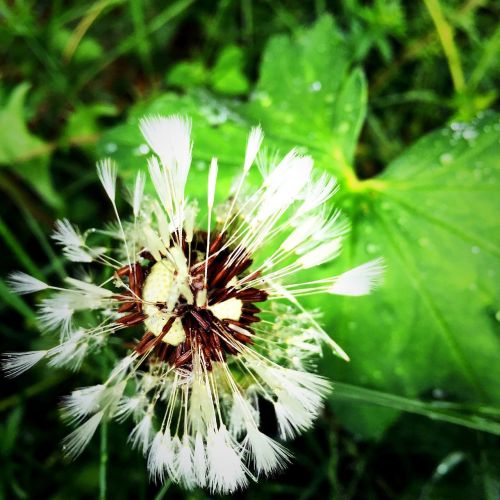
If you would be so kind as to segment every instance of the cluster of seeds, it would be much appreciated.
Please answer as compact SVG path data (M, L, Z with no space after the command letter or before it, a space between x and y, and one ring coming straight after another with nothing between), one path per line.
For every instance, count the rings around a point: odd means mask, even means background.
M117 167L110 159L98 164L98 174L117 217L116 230L88 230L83 234L67 220L57 221L54 238L69 261L103 266L104 282L67 277L67 288L53 286L21 272L10 275L11 288L19 294L52 290L52 294L41 301L39 318L42 329L59 331L59 344L46 350L5 354L2 365L7 376L17 376L45 358L50 365L78 369L85 358L109 348L117 362L104 382L75 391L62 402L63 416L78 427L64 440L64 451L74 458L85 448L103 419L134 420L129 442L147 456L147 466L152 477L160 482L167 476L189 488L201 486L218 493L232 492L263 474L269 474L286 465L291 455L278 440L287 440L312 426L330 389L329 381L314 373L315 359L325 342L337 356L347 360L347 355L320 326L318 313L305 310L299 298L318 293L365 295L378 283L382 270L381 260L372 261L333 277L310 280L310 270L337 257L348 228L339 213L325 207L337 189L335 180L325 174L314 174L312 158L291 151L283 158L258 156L263 137L260 127L250 131L241 176L237 179L225 204L214 206L219 162L213 158L208 175L206 218L197 224L198 205L185 196L191 158L190 122L182 117L149 117L141 120L141 130L153 153L147 165L154 194L146 194L146 176L139 170L131 196L132 218L121 220L115 203ZM275 410L276 432L271 437L262 431L260 408L264 402ZM257 162L263 181L256 188L246 183L250 168ZM113 239L110 246L91 245L92 238L104 235ZM123 337L121 350L111 349L110 338ZM95 323L89 325L81 314L90 311ZM130 346L126 331L139 335Z

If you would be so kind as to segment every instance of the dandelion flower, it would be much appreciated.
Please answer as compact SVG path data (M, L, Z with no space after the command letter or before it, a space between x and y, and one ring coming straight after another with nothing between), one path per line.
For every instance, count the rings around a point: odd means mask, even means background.
M39 324L45 329L59 332L59 344L47 350L4 354L2 366L7 376L17 376L45 358L49 365L78 369L87 356L111 348L109 338L120 339L126 349L107 379L97 385L76 390L62 401L62 415L76 427L64 442L64 450L71 459L81 453L102 421L133 419L129 443L145 455L151 478L161 482L167 477L187 488L204 487L215 493L231 493L263 475L271 474L286 465L292 456L282 443L311 427L330 389L330 381L314 373L314 358L321 353L322 342L331 347L335 354L347 360L347 355L318 324L318 311L307 312L298 299L318 293L355 296L369 293L380 281L383 265L378 259L332 277L310 281L310 269L338 256L347 227L338 211L329 212L325 205L338 189L335 180L326 174L315 175L312 158L291 151L278 161L258 155L264 135L258 126L250 132L241 173L224 203L215 204L218 169L217 159L212 159L207 178L206 217L200 217L198 203L185 197L192 151L190 120L177 116L150 116L140 121L141 131L154 154L148 160L149 181L155 190L146 190L147 176L139 171L130 197L131 217L121 219L116 204L118 167L110 158L98 163L98 175L116 216L116 224L104 230L92 229L82 232L67 220L58 221L53 238L69 261L87 263L103 278L98 282L70 277L64 287L56 287L19 272L9 276L12 290L21 294L44 291L48 296L40 303ZM265 400L275 409L277 436L268 436L260 429L259 406ZM92 324L78 320L91 309ZM260 173L262 180L256 187L249 180Z

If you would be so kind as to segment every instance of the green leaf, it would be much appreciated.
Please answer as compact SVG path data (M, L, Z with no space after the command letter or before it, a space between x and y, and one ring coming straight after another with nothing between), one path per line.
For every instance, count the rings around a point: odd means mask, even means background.
M81 144L88 140L89 143L93 143L97 134L99 134L102 128L98 120L103 117L115 116L117 112L116 107L112 105L104 103L95 103L90 105L80 105L75 109L68 119L63 135L63 140L68 144L77 141Z
M0 449L1 453L4 457L8 457L12 450L15 444L17 438L19 434L19 430L23 414L23 408L17 407L10 413L6 420L2 430L3 437L2 444Z
M49 169L49 163L52 149L49 144L38 138L29 131L24 116L24 107L26 95L30 85L26 82L17 86L12 92L4 105L0 107L0 128L3 132L0 136L0 167L11 169L20 176L50 205L57 207L60 203L60 199L53 187Z
M217 59L215 64L210 73L210 83L214 91L226 95L240 95L246 93L249 89L249 83L243 71L244 59L244 53L242 49L236 46L227 46L222 51Z
M79 65L83 65L92 63L102 57L103 53L103 50L99 42L95 39L86 34L84 38L79 42L72 57L73 62ZM68 46L73 41L74 33L65 29L57 28L52 35L51 44L54 51L62 56L64 56Z
M206 83L208 75L208 71L201 61L183 61L174 65L169 71L166 78L166 84L183 89L188 89L201 86Z
M194 160L189 186L191 196L205 196L206 166L212 155L219 157L221 192L228 186L233 175L240 170L249 126L261 123L266 135L265 147L283 154L295 146L314 157L317 168L337 175L342 188L335 200L352 220L353 229L340 260L311 274L311 278L328 276L382 255L387 265L386 284L367 298L314 297L306 303L323 311L326 330L346 349L352 361L347 364L337 359L325 358L324 373L339 381L415 400L433 394L454 401L495 407L500 401L498 356L499 295L498 282L499 235L494 214L499 211L498 174L498 116L488 112L470 124L453 124L424 138L389 165L379 177L360 182L352 168L356 145L366 112L366 84L362 72L356 68L344 38L330 16L323 17L309 30L299 31L294 37L278 36L271 40L262 59L260 78L249 102L220 101L203 92L180 97L170 93L135 107L126 124L106 134L100 152L114 156L122 166L125 179L146 164L137 122L146 113L186 113L193 118ZM381 435L403 407L396 405L384 409L333 400L337 415L349 429L375 437Z
M386 284L372 296L355 301L346 299L332 308L331 315L343 319L337 327L336 338L351 356L350 366L333 366L331 371L354 382L353 372L359 382L398 394L416 397L424 391L444 394L447 399L498 405L500 396L498 363L499 304L498 263L500 244L496 216L500 208L499 185L499 123L497 114L487 113L470 124L457 123L424 137L390 165L378 179L357 184L358 196L345 194L354 227L347 252L353 262L360 262L382 254L387 262ZM344 407L338 411L353 413L351 408Z

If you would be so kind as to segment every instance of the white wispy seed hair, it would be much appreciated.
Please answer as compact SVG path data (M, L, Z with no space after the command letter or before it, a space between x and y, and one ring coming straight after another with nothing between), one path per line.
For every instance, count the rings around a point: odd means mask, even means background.
M134 420L128 442L146 456L150 477L159 483L168 478L186 488L203 487L214 493L233 493L250 481L280 471L292 458L282 443L311 427L331 389L329 381L314 373L314 358L320 354L324 342L339 356L348 361L347 355L320 326L318 313L305 310L299 298L317 293L354 296L366 295L382 281L383 260L377 259L336 275L317 280L308 279L309 269L337 258L348 227L339 212L325 207L338 188L335 179L325 173L316 174L312 158L293 151L267 164L259 153L264 137L261 127L251 129L239 177L227 202L214 207L219 162L212 158L207 180L207 222L197 221L199 206L185 196L192 156L191 120L178 116L148 116L140 121L140 129L153 153L147 164L154 195L146 191L146 175L139 170L130 194L131 218L122 220L116 206L118 166L109 158L97 163L98 176L116 214L116 225L105 231L92 229L83 233L66 219L57 221L53 238L69 261L102 265L107 277L102 283L68 277L64 287L57 287L21 272L14 272L8 278L11 289L18 294L41 292L47 294L40 303L39 321L42 329L59 331L59 343L47 350L5 354L1 365L7 377L16 377L46 358L50 366L78 369L86 357L110 348L107 341L125 328L142 327L143 337L100 384L76 390L61 402L62 417L77 427L62 443L67 456L75 459L88 444L102 420ZM265 399L274 407L278 436L267 436L261 429L259 403ZM252 186L250 171L257 160L263 179L259 186ZM83 327L79 316L93 310L94 324Z

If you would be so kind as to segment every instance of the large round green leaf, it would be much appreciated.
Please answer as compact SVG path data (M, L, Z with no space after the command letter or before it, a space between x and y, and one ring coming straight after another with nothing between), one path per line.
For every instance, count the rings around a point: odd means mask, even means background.
M193 118L194 162L188 187L190 195L204 197L208 162L213 155L220 160L219 186L223 192L241 166L248 128L260 122L266 135L265 147L283 154L294 146L314 157L317 167L336 175L342 188L335 200L351 219L353 228L341 259L317 272L323 276L382 255L388 267L384 286L370 296L361 298L319 297L307 302L323 311L325 328L350 354L351 363L325 356L323 371L337 380L410 398L434 395L458 402L497 405L500 401L500 369L498 260L500 253L497 217L500 201L498 189L500 125L496 114L487 113L468 124L454 123L423 138L392 163L376 178L360 182L354 173L353 162L357 140L366 112L366 86L363 73L352 65L343 37L329 16L293 37L279 36L272 39L263 57L259 81L248 102L222 102L203 92L184 96L165 94L132 109L128 122L107 133L101 143L100 154L116 158L124 178L129 178L140 168L144 168L148 151L139 134L138 118L145 114L187 114ZM397 414L396 410L383 411L357 404L343 404L333 398L333 405L346 426L367 435L379 435Z

